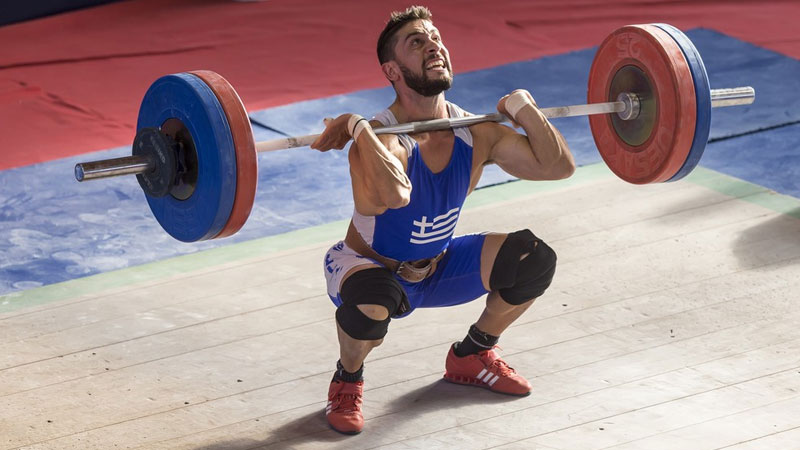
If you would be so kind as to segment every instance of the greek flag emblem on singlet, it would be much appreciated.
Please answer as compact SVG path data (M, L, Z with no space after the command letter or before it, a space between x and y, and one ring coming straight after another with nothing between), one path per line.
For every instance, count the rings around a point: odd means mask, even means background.
M422 216L421 220L413 220L413 226L418 229L411 232L411 237L409 242L413 244L425 244L451 238L450 237L453 233L456 226L459 215L460 208L456 207L446 213L433 218L432 222L428 222L427 216Z

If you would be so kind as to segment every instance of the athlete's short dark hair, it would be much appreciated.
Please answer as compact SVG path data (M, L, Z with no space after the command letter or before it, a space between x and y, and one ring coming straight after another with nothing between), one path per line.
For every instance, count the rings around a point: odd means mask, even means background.
M377 44L377 52L379 63L382 64L394 58L394 47L397 41L395 33L407 23L416 20L432 20L432 15L429 9L423 6L412 6L403 11L396 11L392 12L389 20L380 35Z

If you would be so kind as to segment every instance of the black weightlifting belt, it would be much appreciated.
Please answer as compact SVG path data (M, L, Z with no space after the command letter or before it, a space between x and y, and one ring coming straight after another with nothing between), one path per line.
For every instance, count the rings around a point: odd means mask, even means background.
M439 262L444 255L446 250L431 258L427 258L413 261L400 261L380 255L371 247L367 244L351 222L349 226L345 240L345 244L361 255L375 260L379 262L401 278L409 282L414 283L420 282L434 273Z

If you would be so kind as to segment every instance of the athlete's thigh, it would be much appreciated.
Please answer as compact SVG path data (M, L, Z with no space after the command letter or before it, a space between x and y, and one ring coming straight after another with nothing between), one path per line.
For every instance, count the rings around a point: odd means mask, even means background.
M507 238L508 234L504 233L486 233L481 255L481 279L484 287L488 290L490 290L490 281L491 273L495 263L499 250Z
M429 278L423 281L422 289L418 290L420 297L417 307L433 307L448 306L466 303L476 299L487 293L481 275L481 263L485 234L473 234L455 237L451 242L445 255L439 264L434 274Z
M375 261L360 255L351 249L342 241L340 241L329 249L324 258L324 271L327 287L328 295L337 307L343 303L340 295L341 287L345 280L354 273L361 270L382 266Z

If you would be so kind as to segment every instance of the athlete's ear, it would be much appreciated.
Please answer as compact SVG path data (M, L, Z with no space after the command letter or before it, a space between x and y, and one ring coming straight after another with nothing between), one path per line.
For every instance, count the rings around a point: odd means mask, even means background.
M398 64L394 61L389 61L382 64L381 67L382 71L387 79L388 80L393 83L399 81L401 76L401 72Z

